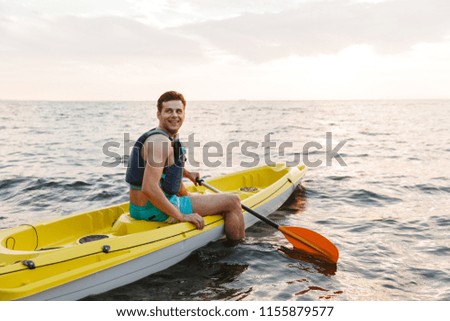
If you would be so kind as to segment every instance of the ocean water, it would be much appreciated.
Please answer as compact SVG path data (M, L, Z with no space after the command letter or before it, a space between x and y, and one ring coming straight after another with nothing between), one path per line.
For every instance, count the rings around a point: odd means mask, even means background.
M450 300L450 101L250 101L188 102L186 120L180 137L190 143L188 167L205 175L215 176L270 162L307 163L310 168L301 185L286 203L269 217L281 224L306 227L324 235L340 249L340 263L334 268L300 258L280 233L260 222L248 229L245 243L230 247L220 240L198 250L177 265L129 285L86 299L91 300ZM1 156L0 161L0 229L127 201L128 185L124 182L125 166L130 145L142 132L156 125L155 102L40 102L0 101Z

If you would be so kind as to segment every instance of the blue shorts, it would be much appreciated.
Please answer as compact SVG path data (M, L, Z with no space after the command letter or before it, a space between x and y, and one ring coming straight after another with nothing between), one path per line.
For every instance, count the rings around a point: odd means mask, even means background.
M130 216L137 220L143 220L163 222L171 223L175 223L177 221L164 213L148 201L144 206L138 206L130 202ZM192 214L193 212L192 203L189 196L182 196L172 195L168 197L169 202L173 204L181 213L186 214Z

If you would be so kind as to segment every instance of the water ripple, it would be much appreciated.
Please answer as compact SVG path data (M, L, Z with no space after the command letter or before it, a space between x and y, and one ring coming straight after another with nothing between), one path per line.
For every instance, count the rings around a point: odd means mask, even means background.
M247 141L262 142L267 133L278 144L291 141L293 145L283 157L307 160L326 159L326 132L333 132L333 145L346 141L339 153L347 165L311 166L300 188L292 196L271 218L288 225L305 227L325 236L338 246L341 258L335 269L329 269L305 257L298 256L281 233L261 222L248 229L246 242L236 247L227 247L222 240L211 243L171 268L119 289L89 298L93 300L408 300L450 300L449 235L450 219L448 215L450 184L448 169L450 158L449 139L436 139L448 133L450 101L348 101L304 102L298 101L264 102L251 101L225 102L191 102L182 135L194 133L200 142L215 141L225 145L231 140L242 144ZM128 197L128 185L123 181L128 155L117 155L108 159L101 148L108 141L130 143L124 133L133 140L148 128L148 124L157 121L155 113L148 113L149 102L0 102L1 133L6 135L0 167L0 229L126 201ZM194 170L213 176L241 169L233 164L233 168L208 168L204 164ZM259 156L271 156L274 161L285 161L278 149L272 147L271 151L258 150ZM306 142L318 142L325 148L302 152ZM230 155L237 164L244 158L237 147ZM101 166L104 161L117 162L117 168ZM23 150L23 137L27 137L27 149ZM137 119L134 115L150 115Z

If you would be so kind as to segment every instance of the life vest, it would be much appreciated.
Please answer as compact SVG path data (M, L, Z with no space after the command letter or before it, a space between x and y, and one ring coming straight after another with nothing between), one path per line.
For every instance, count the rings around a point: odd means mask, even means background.
M135 143L131 151L125 179L132 187L142 187L145 168L145 161L141 155L141 150L148 137L157 134L161 134L169 138L172 143L174 151L174 162L172 165L164 167L162 176L160 182L160 186L165 193L169 195L177 194L180 190L183 174L183 170L185 162L185 151L181 143L178 139L172 139L168 134L161 130L154 128L141 135Z

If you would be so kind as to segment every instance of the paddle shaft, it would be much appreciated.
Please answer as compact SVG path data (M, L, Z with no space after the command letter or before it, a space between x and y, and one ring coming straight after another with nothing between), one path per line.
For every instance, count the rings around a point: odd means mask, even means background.
M276 229L279 229L280 226L278 224L262 215L256 212L250 208L245 205L241 204L241 207L246 211L253 215L259 219L270 225ZM202 185L213 191L217 193L221 193L221 191L206 183L204 180L200 179L198 182Z

